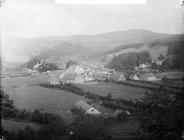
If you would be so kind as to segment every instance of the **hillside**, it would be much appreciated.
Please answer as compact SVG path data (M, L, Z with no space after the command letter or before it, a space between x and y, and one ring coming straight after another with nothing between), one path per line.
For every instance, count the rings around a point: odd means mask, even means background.
M41 59L42 59L46 60L44 59L49 59L51 61L63 60L64 61L66 57L70 56L72 60L72 56L74 60L77 59L81 59L79 58L83 56L83 54L87 53L85 49L82 47L81 46L66 42L61 42L55 46L51 48L44 49L39 55L36 56ZM69 57L68 59L70 59Z
M64 36L52 36L32 38L17 38L11 41L9 40L5 41L3 44L4 47L8 47L9 49L8 51L3 53L7 54L11 53L9 50L12 50L13 54L10 54L12 60L16 60L18 55L22 61L19 60L18 62L23 62L27 61L30 57L34 56L38 56L43 59L50 61L58 61L63 60L61 61L74 60L78 60L90 58L93 59L99 59L104 58L121 53L132 51L136 51L149 50L153 56L159 52L162 53L166 53L167 49L166 45L162 44L154 45L154 42L162 41L167 40L177 40L180 35L173 35L169 34L157 33L145 30L129 30L125 31L121 31L105 33L94 35L86 35Z
M74 36L62 37L61 40L65 40L65 41L80 45L86 48L89 48L95 52L102 52L104 51L113 49L117 47L117 46L129 44L142 43L147 44L151 42L155 41L159 39L163 39L173 36L169 34L167 34L157 33L145 30L128 30L126 31L121 31L105 33L94 35L78 35Z
M181 34L177 35L169 35L169 37L156 39L157 40L152 40L151 42L147 43L143 42L139 43L133 43L119 46L114 49L107 51L104 52L104 56L103 60L107 62L111 61L113 55L118 55L124 53L135 52L146 51L150 52L151 56L155 58L157 58L160 54L164 54L164 55L168 54L168 51L173 47L177 47L181 45L184 41L184 34Z

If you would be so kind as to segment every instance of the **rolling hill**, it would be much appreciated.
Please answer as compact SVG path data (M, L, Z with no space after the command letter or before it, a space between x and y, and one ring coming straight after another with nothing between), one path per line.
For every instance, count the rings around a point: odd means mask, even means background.
M135 51L148 50L154 55L160 53L166 53L168 44L158 43L161 42L173 40L174 41L179 41L182 39L181 35L176 35L160 33L157 33L145 30L128 30L126 31L121 31L111 32L94 35L85 35L63 36L51 36L32 38L20 38L13 41L8 41L3 45L10 47L8 48L14 49L14 53L16 53L20 56L30 57L33 56L38 56L43 59L52 60L52 61L59 60L65 61L71 59L78 60L90 57L95 58L99 58L106 57L114 55L131 51ZM157 42L157 45L153 44Z
M145 30L129 30L125 31L120 31L105 33L94 35L81 35L62 37L60 38L61 40L69 42L83 46L85 48L90 48L91 51L96 52L102 52L113 49L121 45L132 44L139 43L148 44L159 39L165 39L169 37L172 37L172 35L170 34L157 33Z

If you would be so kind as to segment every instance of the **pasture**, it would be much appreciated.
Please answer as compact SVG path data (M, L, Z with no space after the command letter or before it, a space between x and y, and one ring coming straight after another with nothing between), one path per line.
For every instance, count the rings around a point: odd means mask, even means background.
M84 91L88 91L95 94L102 96L106 96L110 93L112 94L112 98L116 98L131 99L137 99L143 96L143 95L145 91L145 90L141 88L135 87L124 85L117 84L113 83L104 82L100 82L96 84L76 84L80 89L81 87Z
M81 96L73 94L72 93L61 90L44 88L45 87L41 87L37 84L47 82L48 78L47 79L47 75L39 75L35 77L19 77L8 79L3 79L1 80L3 88L5 92L5 93L9 94L11 99L13 99L16 106L21 109L26 109L32 111L36 109L40 109L41 111L53 113L57 114L61 116L62 116L65 121L70 122L72 118L71 112L70 111L73 107L76 102L81 99L88 101L90 99L87 99Z
M160 78L167 77L169 79L178 79L178 80L183 78L184 72L182 71L170 71L166 72L163 72L156 75Z
M36 124L24 121L12 120L8 120L2 119L2 127L3 127L5 131L17 133L19 130L25 130L26 127L29 127L36 131L40 129L40 126Z
M70 111L73 107L75 103L79 100L83 99L84 100L89 101L89 99L83 97L63 90L55 89L51 89L39 86L40 83L47 83L48 81L48 75L44 74L36 74L38 75L23 77L5 78L1 79L3 90L4 88L5 93L9 94L11 99L13 99L16 106L21 109L26 109L32 111L36 109L38 109L44 112L48 112L57 114L61 116L66 122L70 122L72 119L72 115ZM106 96L110 93L111 93L113 98L134 99L135 99L139 98L143 96L145 89L129 86L116 84L114 83L109 83L99 82L101 83L86 85L88 84L80 85L76 85L81 88L85 91L88 91L92 93L97 94L101 96Z

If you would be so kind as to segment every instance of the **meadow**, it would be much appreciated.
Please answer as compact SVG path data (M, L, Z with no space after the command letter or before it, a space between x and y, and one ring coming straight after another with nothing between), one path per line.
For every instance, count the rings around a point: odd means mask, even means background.
M164 78L162 77L167 77L169 79L178 79L178 80L183 78L184 72L182 71L167 71L169 72L164 72L157 74L157 77Z
M131 99L137 99L143 96L145 91L145 89L141 88L135 87L124 85L117 84L113 83L104 82L100 82L96 84L76 84L80 89L81 87L84 91L88 91L95 94L102 96L106 96L110 93L112 96L112 98L116 98Z
M16 133L20 130L25 130L26 127L29 127L36 131L40 129L40 126L34 123L26 122L27 121L22 121L18 120L20 121L16 120L8 120L2 119L2 127L3 127L5 131L11 132L15 132Z
M36 75L38 76L30 77L19 77L7 79L1 79L2 85L5 92L5 93L9 94L11 99L13 99L16 106L21 109L26 109L32 111L36 109L46 112L54 113L60 115L65 121L70 122L72 117L72 116L70 111L78 100L82 99L88 101L89 99L84 98L84 97L67 92L62 90L52 89L45 88L38 85L39 83L48 82L48 76L46 75Z
M70 122L72 119L72 115L70 111L78 100L82 99L88 101L90 100L86 98L63 90L55 89L51 89L39 86L40 83L48 83L48 75L46 74L35 74L34 76L8 78L5 78L1 79L3 90L4 88L5 93L9 94L11 99L13 99L16 106L21 109L26 109L32 111L36 109L38 109L44 112L48 112L57 114L61 116L65 121ZM92 84L88 85L86 84L76 85L79 87L83 89L84 91L88 91L92 93L97 94L101 96L106 96L110 93L112 94L112 98L134 99L137 99L143 96L145 89L141 88L124 85L117 84L113 83L108 83L100 82L96 84Z

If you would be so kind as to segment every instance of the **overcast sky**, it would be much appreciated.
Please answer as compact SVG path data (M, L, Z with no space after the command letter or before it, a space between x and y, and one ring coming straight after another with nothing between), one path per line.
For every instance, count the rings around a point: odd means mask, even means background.
M6 60L11 61L19 61L26 60L25 56L21 56L16 48L15 44L11 38L18 37L28 37L50 36L54 36L84 34L95 34L107 32L120 31L132 29L145 29L157 32L176 34L177 33L184 33L183 24L183 18L184 14L178 0L148 0L147 4L134 4L104 5L84 5L58 4L60 3L55 4L53 0L5 0L1 9L0 7L1 38L2 50L2 54Z
M119 5L75 5L59 4L54 4L54 0L7 0L3 5L2 9L1 7L2 36L6 37L12 36L19 37L17 36L28 37L46 36L59 35L88 34L95 34L104 32L108 32L120 30L137 29L145 29L157 32L170 33L174 34L183 32L183 17L179 3L177 0L149 0L147 4L134 4L129 5L125 4Z

